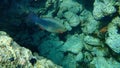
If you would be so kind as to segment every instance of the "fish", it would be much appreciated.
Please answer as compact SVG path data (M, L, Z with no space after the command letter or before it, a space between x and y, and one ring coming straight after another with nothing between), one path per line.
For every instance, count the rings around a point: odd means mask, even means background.
M108 29L108 26L106 26L102 28L98 31L101 33L106 33Z
M32 22L36 25L45 30L49 32L58 33L62 33L66 31L66 29L64 25L57 20L55 19L46 17L42 18L38 17L36 14L32 13L30 13L29 15L28 13L27 20L30 20L28 21Z

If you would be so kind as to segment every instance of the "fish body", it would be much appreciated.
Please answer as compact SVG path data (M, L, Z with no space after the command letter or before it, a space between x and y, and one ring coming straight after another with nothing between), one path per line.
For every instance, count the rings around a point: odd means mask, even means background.
M34 23L36 24L34 25L37 25L41 28L46 30L50 32L58 33L62 33L66 31L66 30L63 24L59 23L60 22L52 18L40 18L36 15L35 14L31 14L29 15L28 16L28 20Z

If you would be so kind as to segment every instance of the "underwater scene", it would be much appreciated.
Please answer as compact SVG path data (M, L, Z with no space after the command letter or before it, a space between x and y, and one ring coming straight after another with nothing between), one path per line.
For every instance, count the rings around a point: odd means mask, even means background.
M1 0L0 5L0 68L120 68L120 0Z

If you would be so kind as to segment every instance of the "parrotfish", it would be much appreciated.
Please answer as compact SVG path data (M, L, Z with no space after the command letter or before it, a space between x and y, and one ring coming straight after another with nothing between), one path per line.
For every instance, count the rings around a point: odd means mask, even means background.
M32 13L30 13L30 15L29 13L27 17L28 19L28 20L32 22L36 25L45 30L49 32L58 33L62 33L66 31L66 29L64 25L55 19L51 18L40 18L36 15Z

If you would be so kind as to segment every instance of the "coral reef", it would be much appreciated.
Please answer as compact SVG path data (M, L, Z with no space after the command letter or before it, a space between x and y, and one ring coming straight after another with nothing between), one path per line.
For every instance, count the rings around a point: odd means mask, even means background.
M111 46L111 49L117 53L120 53L120 46L119 48L120 44L120 41L119 43L120 36L118 28L119 30L120 28L120 18L118 17L116 17L116 18L112 20L112 21L108 26L108 37L106 37L106 43L107 43L110 48Z
M95 0L94 5L93 16L94 14L95 19L100 19L111 14L116 12L115 6L114 6L116 1L118 0Z
M12 38L7 35L9 34L4 33L6 32L0 31L0 67L3 68L43 68L43 67L47 68L54 67L60 68L62 67L58 66L49 60L44 58L45 57L39 57L41 56L36 57L38 56L33 56L31 51L30 50L23 47L22 47L15 42Z
M3 0L3 2L0 2L0 68L120 68L120 1L118 0L92 0L86 1L88 0L18 0L10 0L12 1L7 0ZM54 27L54 23L61 24L63 28L64 26L65 31L55 33L51 31L57 30L56 24ZM40 24L44 25L44 29L40 29L38 25L42 25ZM33 13L37 15L36 16L32 15L29 14Z

